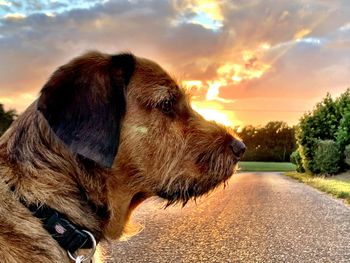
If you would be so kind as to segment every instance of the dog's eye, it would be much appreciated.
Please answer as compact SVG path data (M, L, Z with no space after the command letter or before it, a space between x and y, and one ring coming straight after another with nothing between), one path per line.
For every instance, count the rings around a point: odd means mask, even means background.
M168 113L172 112L173 106L173 101L169 99L166 99L168 100L164 100L161 104L160 103L161 109L164 113Z

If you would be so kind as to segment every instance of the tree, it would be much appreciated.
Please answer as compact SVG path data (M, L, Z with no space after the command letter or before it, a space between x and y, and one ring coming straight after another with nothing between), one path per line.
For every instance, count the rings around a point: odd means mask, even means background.
M241 139L243 140L247 147L243 160L248 161L274 161L281 162L285 161L289 162L291 153L295 150L295 143L294 128L289 126L285 123L280 121L268 122L264 127L245 126L241 129L236 131Z
M15 119L17 115L15 110L13 110L5 111L3 104L0 104L0 136L5 132L14 120Z

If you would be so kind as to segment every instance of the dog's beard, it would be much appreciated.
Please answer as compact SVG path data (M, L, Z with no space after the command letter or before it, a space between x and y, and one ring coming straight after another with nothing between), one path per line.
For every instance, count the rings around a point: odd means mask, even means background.
M211 191L222 184L226 185L227 180L234 174L236 167L237 161L230 156L222 154L215 157L212 155L201 155L196 161L196 165L201 175L192 175L187 173L186 170L173 174L169 173L169 175L163 183L159 190L157 191L157 195L162 198L167 200L166 208L167 207L174 204L181 203L184 207L189 200L199 197Z

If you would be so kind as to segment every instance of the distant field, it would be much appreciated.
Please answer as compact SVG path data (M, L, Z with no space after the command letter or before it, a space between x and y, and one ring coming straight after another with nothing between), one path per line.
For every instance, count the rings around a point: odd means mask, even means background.
M317 177L308 175L304 173L291 172L287 172L285 175L302 182L312 186L324 192L331 194L336 197L346 200L350 205L350 172L335 176L329 177Z
M296 168L294 164L290 163L282 162L239 162L240 171L288 171L295 171Z

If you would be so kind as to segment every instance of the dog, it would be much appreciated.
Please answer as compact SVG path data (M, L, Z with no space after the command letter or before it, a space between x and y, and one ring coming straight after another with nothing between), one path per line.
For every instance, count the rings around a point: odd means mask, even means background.
M132 211L147 198L157 196L167 200L168 204L180 203L184 204L191 199L205 194L230 178L245 149L244 144L228 129L218 124L206 120L191 108L189 95L155 62L126 53L112 55L91 51L58 68L43 87L37 100L22 114L13 123L0 140L0 262L7 263L37 262L36 263L89 261L90 256L78 256L80 246L92 249L100 239L117 239L122 235Z

